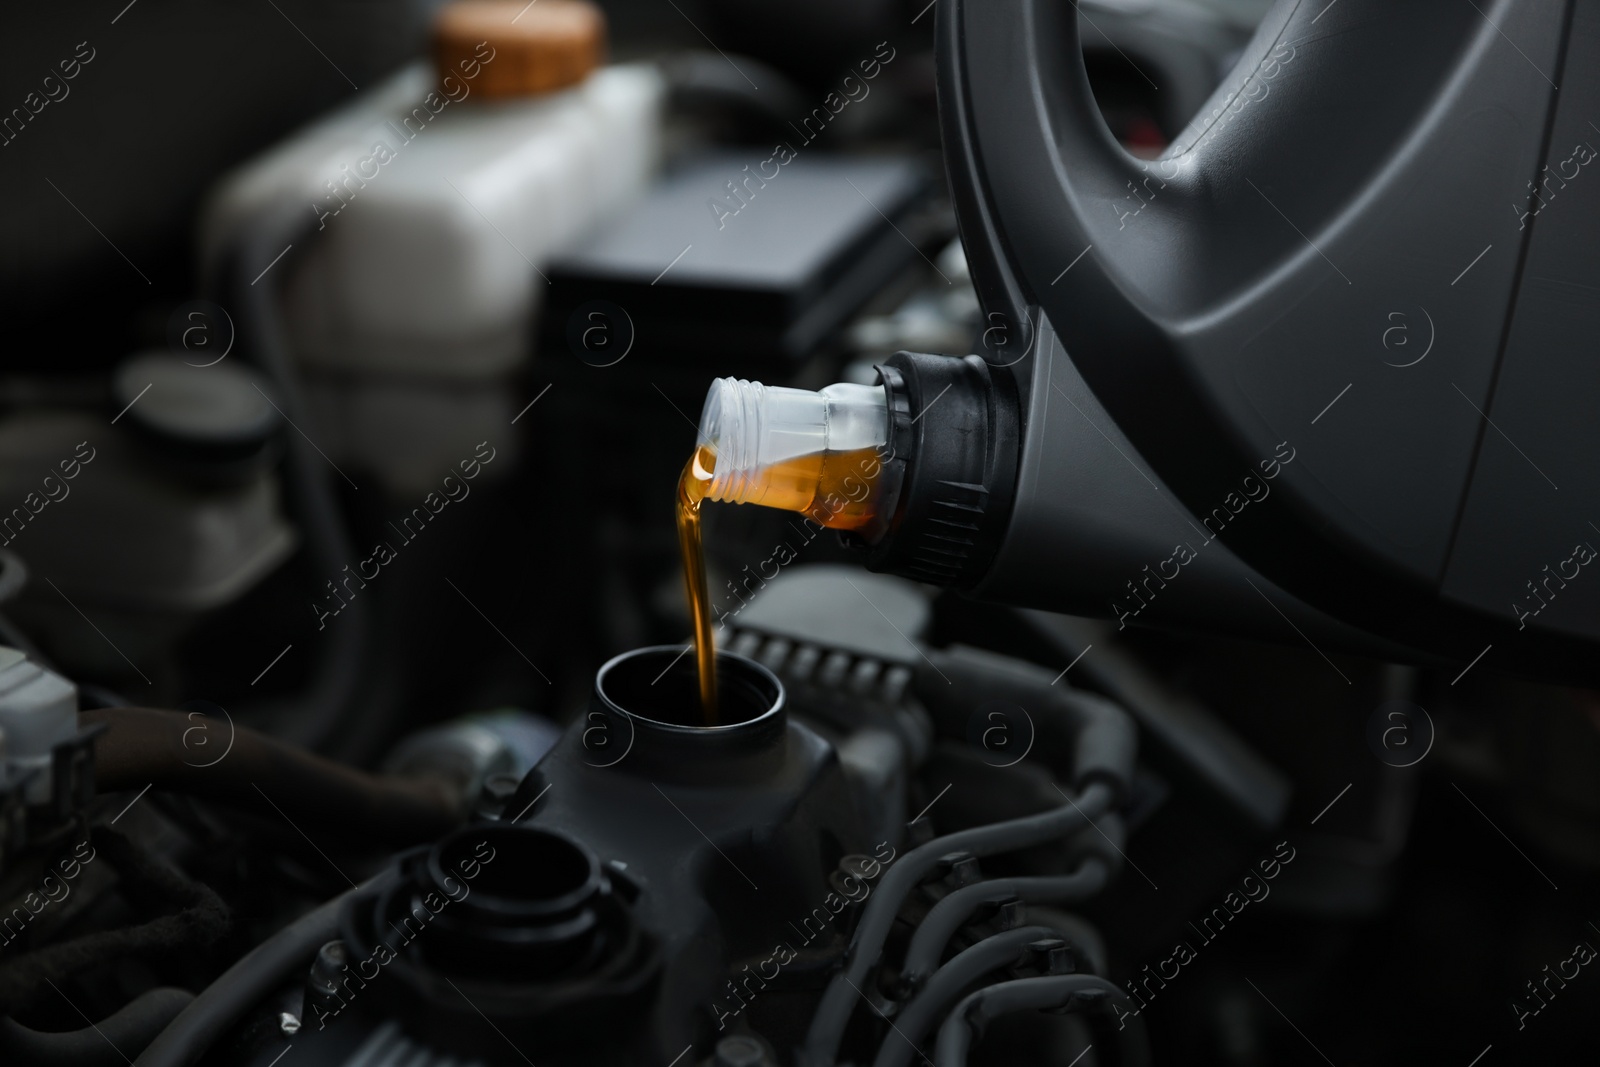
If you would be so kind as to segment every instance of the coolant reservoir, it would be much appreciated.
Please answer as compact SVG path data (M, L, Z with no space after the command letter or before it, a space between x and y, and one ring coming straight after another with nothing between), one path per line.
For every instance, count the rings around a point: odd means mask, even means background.
M540 0L539 4L466 0L442 8L435 30L436 63L419 63L362 92L341 108L227 178L209 205L204 233L208 256L217 254L247 216L283 201L302 202L316 234L288 286L287 314L299 359L315 368L438 375L460 380L505 371L527 350L532 314L543 285L539 266L587 229L637 196L657 163L662 82L652 66L597 67L604 48L604 22L597 8L577 0Z
M696 452L686 476L694 482L689 491L699 499L773 507L802 513L821 526L848 531L867 531L892 510L882 475L889 456L889 422L884 388L841 382L816 391L770 386L729 377L713 382L702 413Z
M639 197L658 164L663 80L651 65L598 66L604 51L604 20L596 7L578 0L464 0L443 7L435 27L434 62L420 62L373 86L226 178L210 200L203 225L203 255L217 263L250 219L285 206L305 211L306 232L280 267L262 263L261 284L281 287L290 339L324 450L336 461L378 473L390 490L405 495L424 492L479 441L500 436L524 402L511 380L531 351L546 261Z

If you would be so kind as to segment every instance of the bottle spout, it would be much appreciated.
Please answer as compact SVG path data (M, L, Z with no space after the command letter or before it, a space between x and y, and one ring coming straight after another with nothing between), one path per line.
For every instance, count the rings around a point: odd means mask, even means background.
M889 415L885 388L840 382L817 391L780 387L729 377L712 383L700 419L696 453L689 470L699 480L701 499L743 504L758 504L802 513L825 527L861 531L884 509L878 491L883 463L889 452Z

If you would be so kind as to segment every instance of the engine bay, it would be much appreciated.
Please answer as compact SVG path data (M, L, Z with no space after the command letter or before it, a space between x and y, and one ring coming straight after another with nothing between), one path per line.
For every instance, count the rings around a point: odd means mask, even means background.
M535 4L269 5L262 17L145 0L71 32L55 11L2 51L51 57L44 104L4 133L33 224L9 215L14 342L0 375L0 1065L106 1067L866 1067L1544 1063L1587 1055L1599 986L1586 970L1600 941L1600 701L1594 690L1498 670L1493 656L1457 665L1322 646L1257 587L1252 625L1167 619L1195 549L1151 559L1094 618L997 602L966 581L984 487L950 478L933 517L946 539L874 556L919 473L906 445L945 393L902 386L922 361L965 356L972 374L1028 357L1049 330L985 310L946 173L930 12L918 5ZM1132 159L1156 160L1223 86L1270 4L1083 1L1083 65L1108 134ZM674 494L715 417L758 424L752 380L835 403L817 423L868 476L822 506L773 503L791 484L751 481L727 435L703 463L701 629ZM94 123L130 120L149 98L115 99L136 41L160 58L209 33L295 59L284 98L268 101L244 58L214 62L215 88L172 105L207 141L182 167L184 123L146 134L115 186L64 165ZM1583 581L1589 533L1527 587L1529 619ZM1290 443L1244 478L1227 521L1248 527L1297 453ZM1164 185L1132 188L1117 220L1132 228L1160 215ZM841 412L860 401L885 427L857 440Z

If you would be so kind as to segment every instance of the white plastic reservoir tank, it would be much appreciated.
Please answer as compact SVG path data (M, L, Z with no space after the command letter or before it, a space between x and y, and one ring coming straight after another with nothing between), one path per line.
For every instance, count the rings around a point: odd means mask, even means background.
M597 7L579 0L458 0L442 9L435 30L435 59L403 69L226 177L210 198L202 224L203 253L209 261L222 251L243 222L264 209L298 201L317 226L282 285L292 345L339 452L401 468L391 484L433 479L432 463L449 464L448 445L416 435L416 418L434 407L428 431L458 422L506 424L499 416L502 378L528 353L547 260L639 196L658 165L663 80L650 64L602 66L605 24ZM474 383L493 384L492 393L474 392Z

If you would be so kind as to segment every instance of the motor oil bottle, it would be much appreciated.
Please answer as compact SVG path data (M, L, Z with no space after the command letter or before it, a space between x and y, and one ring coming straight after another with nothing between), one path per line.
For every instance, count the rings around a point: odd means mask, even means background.
M1157 160L1132 157L1109 134L1084 67L1076 6L1047 0L945 0L935 13L938 98L951 197L983 317L972 356L895 354L881 368L902 480L884 526L867 541L867 567L956 588L997 604L1107 618L1114 630L1151 626L1272 639L1327 657L1337 650L1451 669L1520 672L1588 686L1600 676L1600 579L1585 576L1600 518L1600 377L1591 354L1600 300L1600 126L1600 4L1560 0L1499 0L1491 6L1414 0L1279 0L1215 93ZM1355 684L1328 658L1327 684Z
M704 501L763 505L800 513L821 527L868 534L893 507L884 491L889 481L882 476L889 457L889 421L884 388L844 383L813 391L770 386L729 377L713 382L702 413L696 447L680 477L677 499L677 523L687 593L692 619L702 706L707 726L717 725L714 628L705 567L700 508Z

